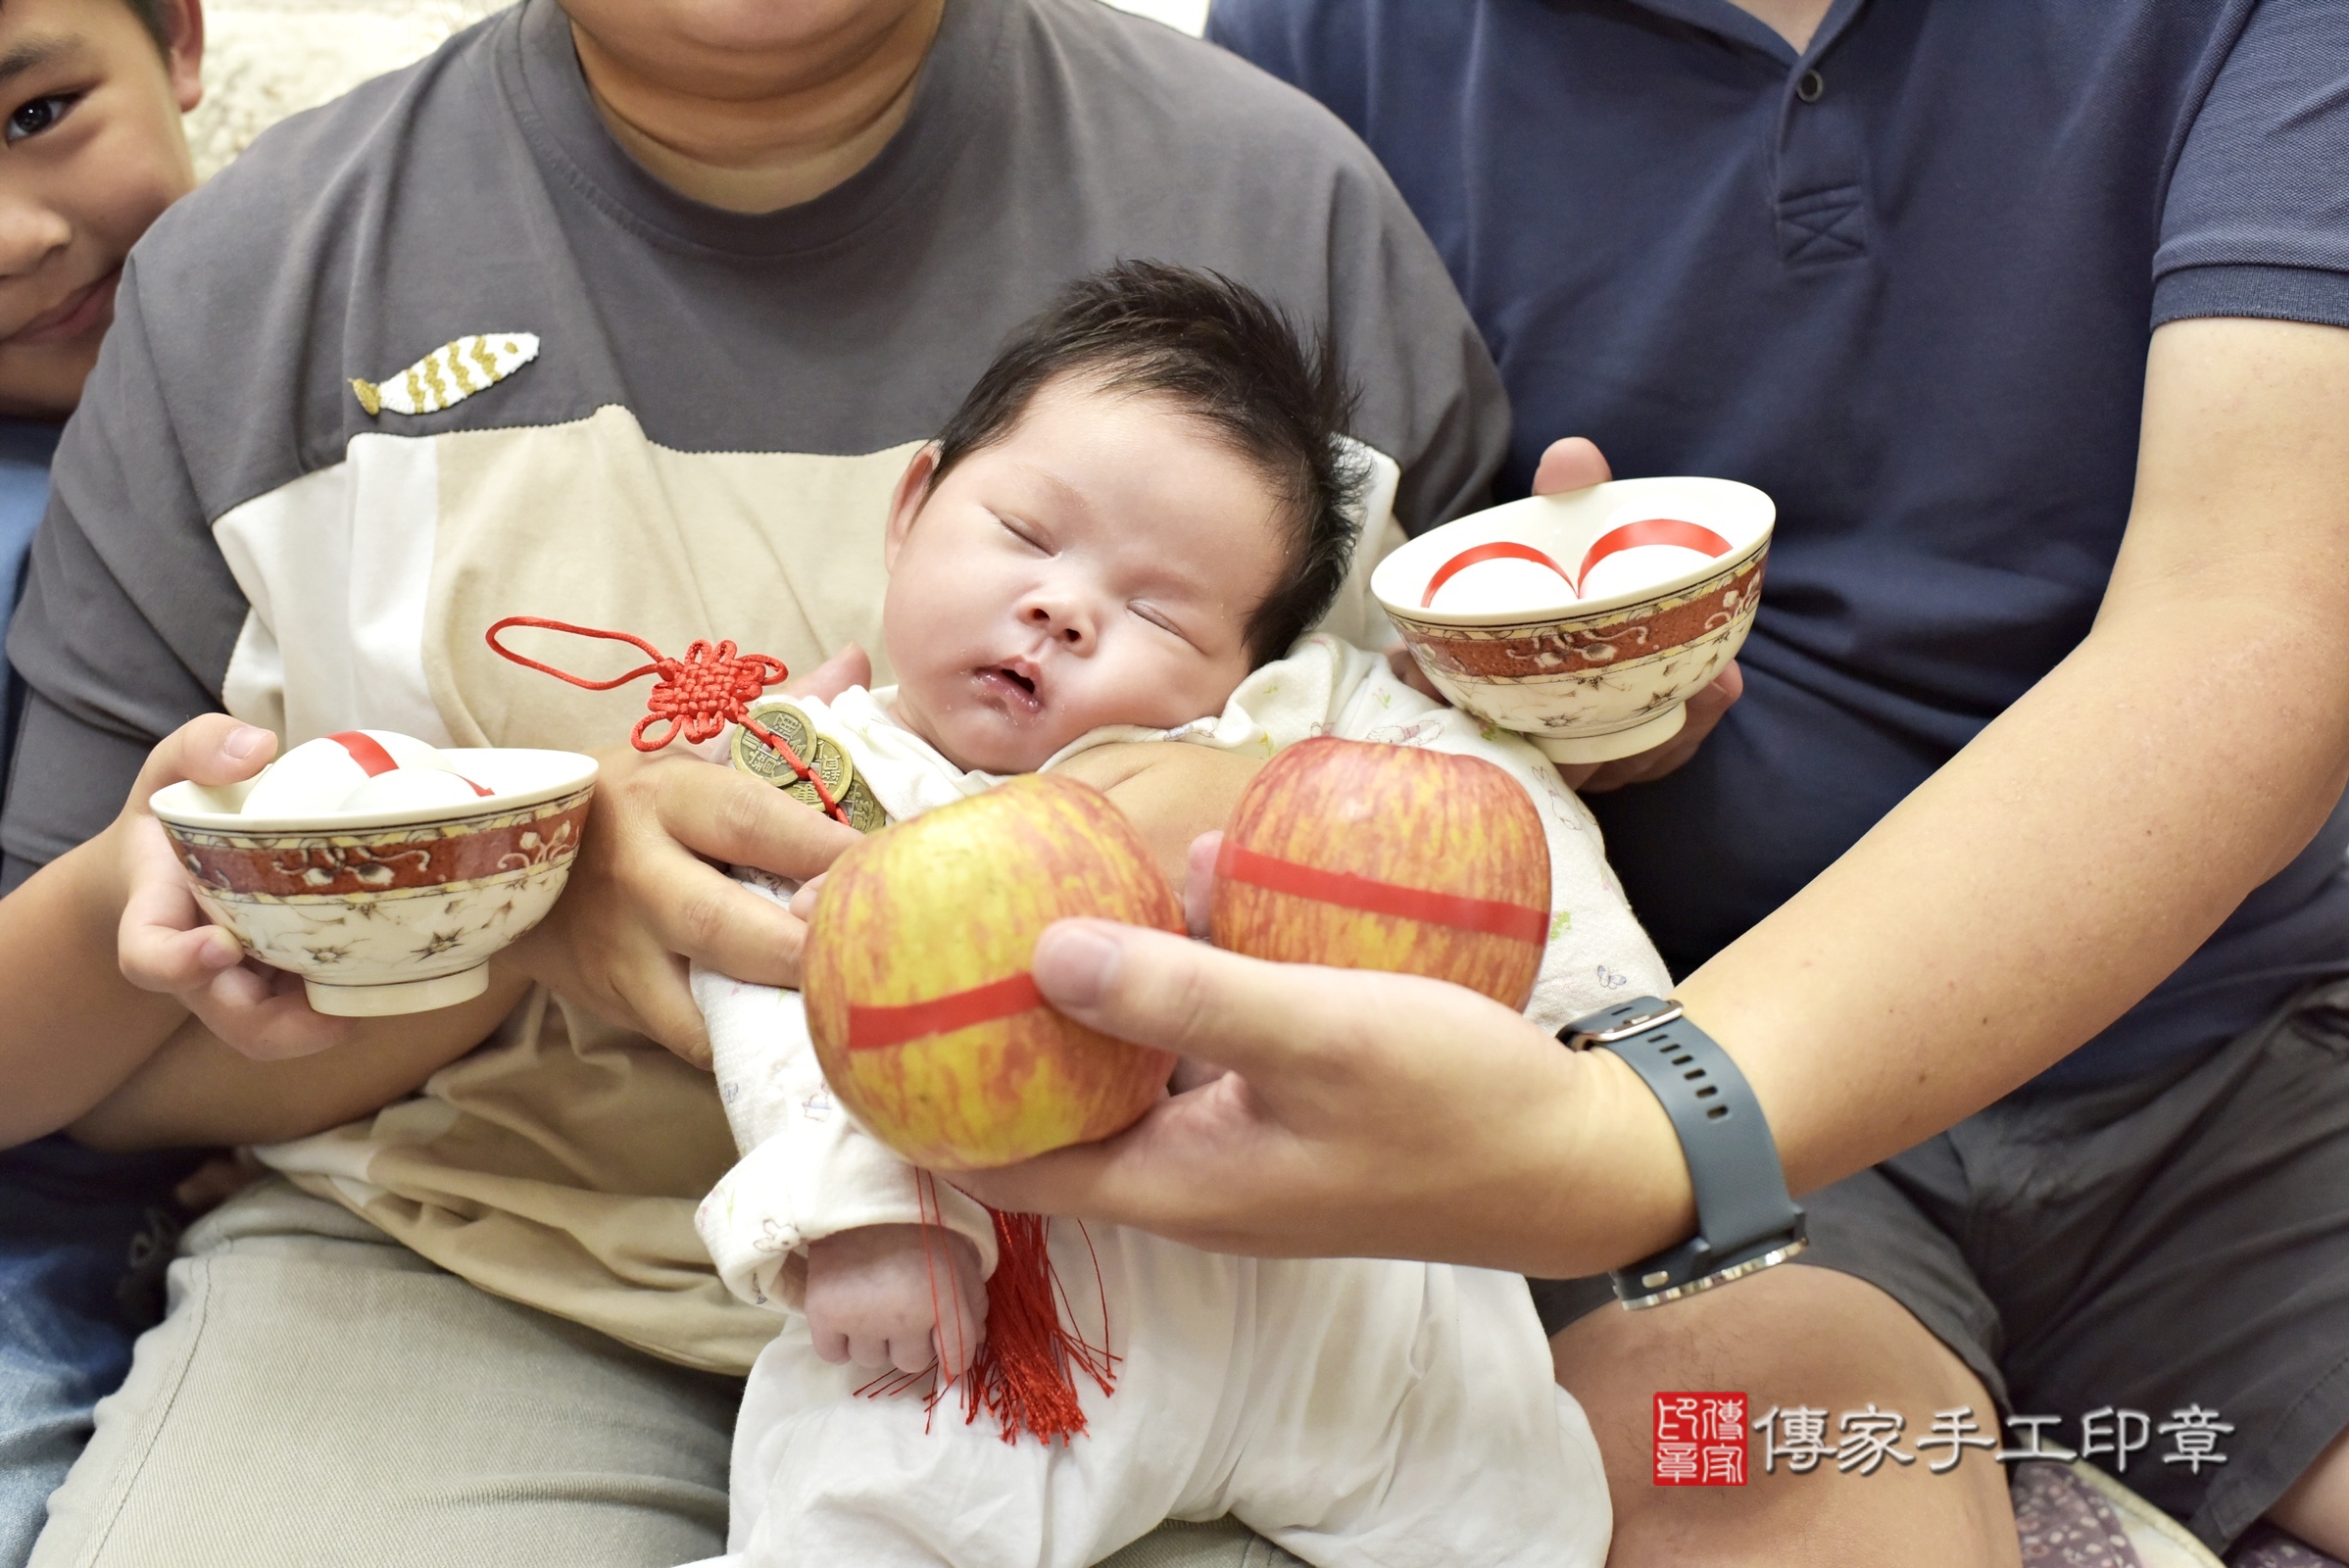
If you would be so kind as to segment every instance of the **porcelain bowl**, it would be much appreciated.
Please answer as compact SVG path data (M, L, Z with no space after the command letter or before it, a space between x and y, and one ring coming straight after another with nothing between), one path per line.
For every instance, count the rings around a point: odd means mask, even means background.
M1735 656L1753 622L1775 515L1775 504L1761 490L1733 481L1687 476L1620 480L1558 496L1530 498L1467 515L1410 541L1379 564L1371 587L1429 679L1455 705L1494 725L1523 733L1557 761L1586 764L1633 755L1668 741L1685 723L1685 701L1710 683Z
M313 1008L349 1017L420 1012L469 1000L487 989L487 960L544 918L563 889L581 843L598 769L593 758L563 752L518 749L449 749L444 754L455 768L492 794L463 808L253 818L237 810L251 783L216 789L182 781L157 792L150 805L190 876L200 906L262 962L302 976Z

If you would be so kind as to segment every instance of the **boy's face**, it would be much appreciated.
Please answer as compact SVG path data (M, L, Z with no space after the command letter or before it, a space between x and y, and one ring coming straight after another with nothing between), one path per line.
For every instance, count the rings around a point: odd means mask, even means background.
M168 59L123 0L0 0L0 413L61 418L73 409L113 316L114 294L124 255L156 217L195 182L179 116L200 97L201 0L177 0L175 42Z
M968 454L931 490L934 449L924 448L901 482L889 528L884 638L900 683L897 716L961 766L996 773L1029 772L1083 733L1108 723L1169 727L1219 711L1251 665L1244 626L1286 565L1286 528L1274 491L1252 466L1174 403L1154 394L1101 393L1087 382L1065 379L1046 385L1005 439Z

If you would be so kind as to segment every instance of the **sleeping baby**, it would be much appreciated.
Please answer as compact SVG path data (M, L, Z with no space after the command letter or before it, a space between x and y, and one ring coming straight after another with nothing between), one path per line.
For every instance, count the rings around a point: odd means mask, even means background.
M1521 1278L1465 1267L1372 1259L1253 1259L1204 1252L1123 1227L1053 1224L1048 1241L1072 1334L1113 1357L1114 1387L1081 1383L1085 1431L1063 1443L1016 1440L923 1393L959 1374L986 1334L984 1282L998 1258L992 1216L942 1179L928 1180L855 1124L826 1092L798 995L696 971L721 1093L744 1158L702 1204L697 1223L730 1290L788 1318L753 1370L734 1443L729 1564L954 1564L961 1568L1083 1568L1170 1519L1237 1518L1310 1564L1601 1565L1610 1520L1598 1451L1579 1406L1553 1383L1547 1347ZM1669 982L1603 860L1595 824L1535 750L1408 690L1375 655L1313 632L1346 577L1375 456L1341 436L1348 406L1340 374L1262 300L1221 277L1129 263L1072 287L1004 351L900 482L888 527L884 638L898 685L796 703L805 735L846 753L860 812L902 820L1117 741L1150 740L1263 756L1317 734L1478 756L1509 771L1534 800L1549 841L1554 934L1528 1011L1547 1028ZM795 889L746 876L781 900Z

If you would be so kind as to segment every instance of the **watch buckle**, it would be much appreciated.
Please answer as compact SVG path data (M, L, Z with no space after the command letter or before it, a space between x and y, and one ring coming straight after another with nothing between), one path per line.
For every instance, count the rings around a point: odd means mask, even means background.
M1703 1293L1787 1261L1806 1250L1808 1244L1807 1231L1799 1227L1795 1233L1779 1239L1762 1251L1677 1285L1670 1284L1670 1271L1644 1272L1638 1277L1638 1295L1626 1295L1618 1288L1619 1306L1628 1311L1645 1310Z
M1682 1004L1671 1002L1656 1010L1641 1014L1603 1030L1578 1032L1568 1037L1565 1043L1570 1050L1585 1050L1594 1046L1612 1044L1635 1036L1685 1016Z

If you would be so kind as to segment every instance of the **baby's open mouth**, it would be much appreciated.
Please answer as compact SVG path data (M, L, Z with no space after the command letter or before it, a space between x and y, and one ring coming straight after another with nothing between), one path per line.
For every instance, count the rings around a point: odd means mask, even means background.
M1007 712L1018 714L1039 712L1043 707L1036 678L1025 670L1014 665L985 666L974 672L982 690Z

